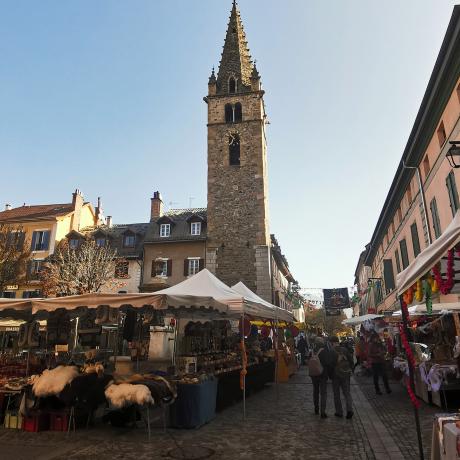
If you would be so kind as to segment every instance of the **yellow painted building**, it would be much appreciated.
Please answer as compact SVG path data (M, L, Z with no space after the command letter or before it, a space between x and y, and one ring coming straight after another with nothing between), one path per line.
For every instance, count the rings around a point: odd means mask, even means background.
M72 195L72 202L63 204L29 205L13 208L7 204L4 211L0 212L0 224L7 224L14 228L22 228L25 244L29 246L32 252L32 259L29 265L28 284L15 284L8 286L3 295L4 297L19 298L37 297L41 295L41 287L38 275L44 260L53 253L57 244L72 230L78 231L83 228L97 225L103 221L102 211L99 203L95 209L90 202L85 202L80 190L76 190Z

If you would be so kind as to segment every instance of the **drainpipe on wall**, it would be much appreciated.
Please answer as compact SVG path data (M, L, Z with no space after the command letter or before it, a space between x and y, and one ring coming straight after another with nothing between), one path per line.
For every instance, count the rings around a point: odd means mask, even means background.
M428 244L431 245L432 243L432 238L430 225L427 213L426 200L419 167L415 166L408 166L404 163L403 159L402 164L404 169L415 169L417 173L418 182L419 186L419 190L421 197L423 211L425 222L426 222L428 239Z

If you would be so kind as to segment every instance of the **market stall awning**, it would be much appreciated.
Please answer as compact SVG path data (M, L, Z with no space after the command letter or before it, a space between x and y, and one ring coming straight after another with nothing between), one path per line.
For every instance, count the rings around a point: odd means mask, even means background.
M274 319L291 322L295 321L294 317L292 313L286 310L276 306L266 301L251 290L241 281L230 288L232 289L246 298L260 305L261 306L265 307L265 314L275 315ZM272 316L264 316L268 317L272 318Z
M398 295L401 295L422 277L431 270L432 267L436 265L444 255L460 241L460 211L457 211L455 217L439 238L419 254L415 260L403 271L396 276L396 288Z
M154 294L117 294L95 293L85 294L52 298L40 299L30 299L32 306L32 313L43 311L51 312L61 308L72 310L80 307L93 308L104 305L116 308L127 305L139 308L145 306L151 305L161 308L161 298Z
M32 299L18 299L0 298L0 311L12 309L16 310L20 310L24 311L29 310L32 308Z
M349 326L358 325L366 321L384 317L382 316L384 315L370 314L365 314L367 315L363 315L350 318L346 319L342 321L342 324Z

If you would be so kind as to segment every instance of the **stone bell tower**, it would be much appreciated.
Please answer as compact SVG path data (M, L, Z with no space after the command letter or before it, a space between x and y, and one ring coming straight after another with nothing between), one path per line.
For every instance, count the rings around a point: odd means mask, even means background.
M204 99L208 107L208 231L206 266L228 285L243 281L249 288L268 301L272 302L270 263L270 238L268 224L268 196L266 142L265 131L266 117L259 73L251 59L239 11L234 0L217 77L213 70L208 82L208 94Z

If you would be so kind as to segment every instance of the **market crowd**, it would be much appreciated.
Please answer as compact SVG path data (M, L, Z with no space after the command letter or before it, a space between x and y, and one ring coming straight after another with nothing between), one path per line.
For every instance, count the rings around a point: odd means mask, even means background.
M307 365L309 375L312 381L313 387L314 412L322 418L327 418L327 393L328 381L332 382L335 417L344 417L342 401L342 395L345 401L346 418L350 420L353 416L353 407L350 384L352 374L356 372L366 375L372 374L376 395L382 395L380 380L382 380L384 388L387 394L391 393L387 372L387 363L396 352L391 340L382 341L376 331L370 334L360 334L355 338L350 337L340 340L337 336L325 337L318 336L307 339L302 333L298 338L296 347L301 356L301 363Z

